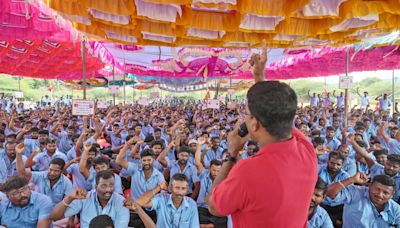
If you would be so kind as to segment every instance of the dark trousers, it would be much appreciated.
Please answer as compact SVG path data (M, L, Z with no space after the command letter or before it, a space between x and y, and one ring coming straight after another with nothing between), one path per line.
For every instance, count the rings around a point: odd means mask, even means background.
M342 222L343 206L344 205L333 206L333 207L326 205L321 205L328 213L335 227L341 227Z
M130 211L130 216L129 227L141 228L145 228L144 224L137 213L133 211ZM150 217L154 222L156 225L157 221L157 216L155 210L150 211L144 210L146 214L150 216Z
M213 215L209 212L207 208L198 207L199 217L200 224L212 224L217 228L226 228L227 226L227 217L217 217Z

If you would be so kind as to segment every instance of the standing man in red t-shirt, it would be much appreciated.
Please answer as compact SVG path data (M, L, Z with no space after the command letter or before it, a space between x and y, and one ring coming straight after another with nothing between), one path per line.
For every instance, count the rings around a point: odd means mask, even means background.
M281 228L303 228L307 226L308 210L317 179L317 159L312 145L303 134L293 128L293 122L297 106L297 97L295 93L287 84L276 81L263 81L265 64L267 59L265 44L262 55L252 56L251 61L256 84L251 87L247 94L247 104L244 122L249 132L247 136L242 138L238 134L238 124L228 137L228 156L213 184L213 190L208 200L210 212L216 216L224 216L231 215L234 228L268 227ZM249 138L258 143L261 148L259 152L248 159L242 160L235 164L244 145Z

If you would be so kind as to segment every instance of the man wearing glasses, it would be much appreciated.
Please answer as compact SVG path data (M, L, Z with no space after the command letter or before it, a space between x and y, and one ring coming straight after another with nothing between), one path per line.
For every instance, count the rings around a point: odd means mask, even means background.
M28 185L28 180L22 177L12 176L3 185L2 183L0 190L8 197L2 197L0 205L0 215L1 225L10 228L16 227L35 228L49 228L51 223L49 217L53 205L50 198L42 194L31 191Z

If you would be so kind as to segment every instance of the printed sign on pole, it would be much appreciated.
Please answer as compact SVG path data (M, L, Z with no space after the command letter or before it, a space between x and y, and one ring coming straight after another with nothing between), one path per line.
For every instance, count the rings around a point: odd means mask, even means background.
M15 98L23 98L24 96L23 92L15 92Z
M233 95L235 92L235 90L233 89L228 89L227 91L229 95Z
M207 108L214 109L219 109L220 107L220 102L219 100L211 99L207 101Z
M73 100L72 103L72 113L73 115L82 116L94 115L95 113L95 106L94 101L90 100Z
M97 108L102 109L107 109L108 107L107 101L98 101L97 104Z
M140 97L138 101L138 104L141 105L145 106L149 105L149 100L145 97Z
M342 89L351 89L353 86L353 76L340 76L339 79L339 88Z

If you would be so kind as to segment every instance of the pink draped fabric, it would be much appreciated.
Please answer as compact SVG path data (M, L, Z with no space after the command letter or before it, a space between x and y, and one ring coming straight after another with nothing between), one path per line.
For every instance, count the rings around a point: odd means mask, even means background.
M43 41L17 40L15 41L4 41L0 42L0 73L46 79L60 79L65 80L82 79L82 71L83 67L81 58L80 43L74 44L70 42L53 42L45 40ZM86 63L87 67L87 78L101 76L101 74L97 72L103 68L103 64L96 58L87 55Z
M346 67L346 60L345 49L341 48L333 48L325 47L296 57L292 59L286 59L269 65L266 70L266 77L269 79L292 79L310 77L317 77L344 74ZM385 70L400 69L400 50L392 51L398 48L395 46L389 46L385 47L379 47L369 50L363 50L356 53L354 49L349 50L351 60L349 63L349 72L373 71L380 70ZM251 73L247 72L237 76L239 78L251 78Z
M71 36L70 31L60 29L53 17L42 12L32 4L27 3L23 0L0 0L0 40L31 39L48 39L62 41L71 40Z
M190 61L182 62L177 57L174 59L152 60L152 65L142 65L138 62L128 61L124 64L116 59L114 55L122 56L121 53L117 52L108 45L96 42L90 43L92 53L107 63L116 65L121 71L139 76L154 76L166 78L195 78L204 77L205 73L208 77L222 77L231 76L236 79L252 79L251 69L245 56L242 63L238 62L236 65L224 58L218 58L211 56L198 57L190 56ZM345 73L345 48L340 48L324 47L322 48L306 49L286 51L286 55L290 55L289 57L273 62L266 67L266 74L268 79L290 79L310 77L316 77L336 75ZM396 46L389 46L374 48L370 50L363 50L356 53L352 48L349 55L352 56L349 66L349 71L353 72L383 70L400 69L400 49L395 50ZM154 57L155 55L146 54L145 50L140 50L134 55L139 55L148 58ZM210 49L196 49L200 51ZM186 50L181 48L180 52Z

